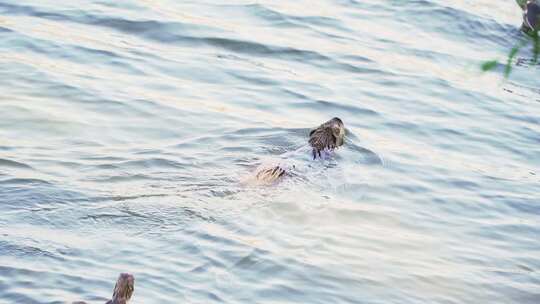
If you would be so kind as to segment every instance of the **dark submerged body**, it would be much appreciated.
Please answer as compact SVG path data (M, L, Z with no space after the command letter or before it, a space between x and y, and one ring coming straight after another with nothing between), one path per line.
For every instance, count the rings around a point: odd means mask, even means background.
M540 5L537 0L529 0L526 2L517 2L523 10L523 19L522 30L527 33L532 33L532 32L540 30Z

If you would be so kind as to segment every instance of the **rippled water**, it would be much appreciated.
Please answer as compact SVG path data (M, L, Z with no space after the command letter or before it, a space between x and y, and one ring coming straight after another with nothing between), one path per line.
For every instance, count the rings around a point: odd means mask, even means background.
M77 299L100 304L110 297L118 272L132 272L136 279L134 303L540 303L540 103L539 68L529 63L530 51L522 52L509 80L504 81L503 66L483 75L478 68L484 60L503 59L520 38L521 11L513 1L494 0L272 1L102 1L0 0L0 303L63 303ZM348 132L346 144L328 163L308 164L306 173L270 187L244 186L239 182L263 161L304 146L310 129L334 116L342 117Z

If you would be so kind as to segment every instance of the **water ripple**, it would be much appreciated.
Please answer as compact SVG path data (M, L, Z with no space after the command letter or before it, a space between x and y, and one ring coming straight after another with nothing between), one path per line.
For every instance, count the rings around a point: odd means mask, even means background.
M540 233L538 199L540 177L538 117L539 93L531 51L527 47L515 58L511 79L503 80L504 64L489 73L479 73L481 62L504 57L520 39L521 10L511 1L494 0L464 1L413 0L355 1L238 1L227 3L192 1L139 1L79 0L67 2L0 1L0 110L3 115L0 126L0 303L106 302L119 272L132 272L138 280L133 303L258 303L281 302L316 303L536 303L540 248L535 238ZM306 146L311 129L336 115L346 123L346 141L329 161L312 162L307 155L285 154ZM281 182L267 187L241 184L263 161L294 162L297 170Z
M0 159L0 166L5 167L9 167L27 169L32 169L32 167L26 164L19 162L11 160L5 159Z

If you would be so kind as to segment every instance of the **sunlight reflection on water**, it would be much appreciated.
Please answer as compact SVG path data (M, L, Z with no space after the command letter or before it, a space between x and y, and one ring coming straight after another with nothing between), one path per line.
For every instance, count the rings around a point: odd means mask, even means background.
M540 168L537 67L527 63L528 52L521 54L511 79L504 81L502 71L481 74L479 64L493 58L504 58L519 37L520 11L512 1L336 1L252 2L150 1L124 2L80 0L59 5L56 1L0 1L0 169L0 303L56 303L75 300L106 302L118 273L129 272L137 277L133 303L474 303L481 302L538 303L540 278L538 202ZM263 161L304 146L310 129L336 115L344 120L349 136L333 160L322 164L305 163L303 172L273 187L245 186L239 182Z

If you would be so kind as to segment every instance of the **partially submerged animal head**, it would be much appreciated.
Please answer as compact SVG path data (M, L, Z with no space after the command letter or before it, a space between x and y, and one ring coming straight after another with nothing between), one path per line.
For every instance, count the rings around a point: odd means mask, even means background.
M322 124L318 127L310 132L309 144L313 147L313 155L314 159L318 157L322 157L321 153L325 151L330 151L342 145L344 141L345 131L344 125L340 118L335 117L330 120Z
M118 278L116 284L114 288L113 295L112 299L106 302L105 304L127 304L131 297L134 291L134 276L130 274L126 273L121 273ZM72 302L72 304L88 304L83 301L75 301L77 302Z
M323 153L330 152L340 146L344 143L345 130L343 122L339 118L336 117L322 124L318 127L310 132L309 137L309 143L312 148L313 158L323 158ZM258 183L267 184L271 184L280 180L286 175L291 175L291 167L289 167L283 164L275 164L270 166L266 165L262 165L255 171L257 172L253 179L248 179L245 181L255 181ZM292 168L295 168L294 164Z
M130 274L126 273L121 273L118 279L114 288L113 294L112 301L107 303L114 304L124 304L128 302L132 296L134 289L134 276Z

